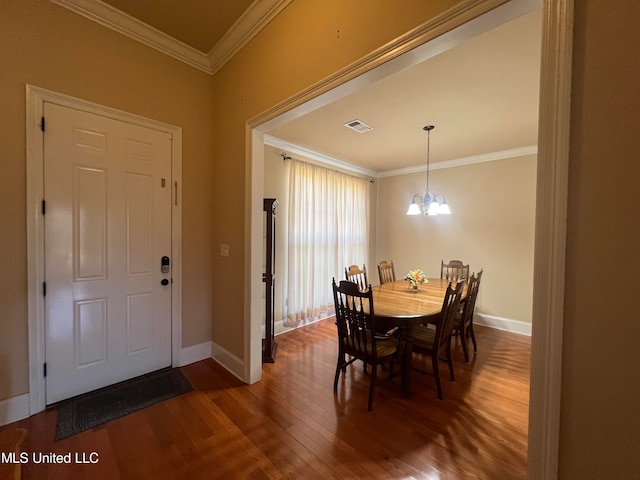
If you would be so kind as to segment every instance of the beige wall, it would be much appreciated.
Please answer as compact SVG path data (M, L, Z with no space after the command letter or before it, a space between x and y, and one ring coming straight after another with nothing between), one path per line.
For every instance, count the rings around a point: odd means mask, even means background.
M414 193L423 194L426 182L426 173L379 178L379 218L377 259L393 260L397 278L419 267L430 277L440 277L440 260L460 259L469 264L472 272L484 269L484 273L477 306L479 312L487 315L530 323L532 307L536 156L527 156L451 168L430 171L430 191L445 194L453 214L449 216L407 216L406 212Z
M459 167L431 171L430 185L434 191L445 193L454 213L452 216L426 217L412 217L405 215L413 193L423 193L426 180L425 173L378 178L371 190L371 217L370 254L367 266L371 283L379 283L376 265L382 259L393 260L398 279L413 268L422 268L431 278L440 276L440 259L460 258L470 265L472 271L485 270L477 307L480 314L531 323L533 269L536 157L532 155ZM276 196L281 202L278 215L278 247L276 320L282 319L282 306L286 300L286 274L283 270L286 260L286 164L279 155L280 150L270 147L265 147L265 197Z
M0 400L23 394L28 391L27 288L26 232L25 84L30 84L183 127L183 345L187 346L211 340L212 237L214 226L212 222L214 195L211 187L213 174L212 157L211 80L209 76L45 0L3 0L0 7L0 110L3 119L0 131L0 157L3 170L0 180L0 247L2 267L0 280Z
M640 97L637 93L640 77L640 11L638 2L600 1L576 2L570 149L566 281L560 438L560 479L631 479L640 476L640 407L640 348L640 323L635 301L640 290L640 198L638 193L640 138Z
M215 143L213 160L216 172L212 187L219 202L227 208L215 209L212 219L215 225L214 244L229 243L231 251L231 257L214 256L214 267L217 273L214 279L213 300L215 307L213 326L213 342L242 359L244 355L244 308L244 276L245 220L244 216L246 159L245 125L248 120L336 72L456 3L454 0L442 0L426 2L422 0L392 0L381 2L371 2L367 0L323 0L322 2L294 1L263 31L213 77L213 99Z

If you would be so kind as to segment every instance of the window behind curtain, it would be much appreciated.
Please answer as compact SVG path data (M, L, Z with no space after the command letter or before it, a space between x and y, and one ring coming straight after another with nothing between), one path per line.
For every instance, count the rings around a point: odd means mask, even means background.
M292 326L322 318L333 314L333 295L331 286L332 278L336 277L336 282L344 278L344 267L354 264L363 265L368 257L369 208L369 181L299 161L293 159L289 171L288 266L287 299L287 323Z

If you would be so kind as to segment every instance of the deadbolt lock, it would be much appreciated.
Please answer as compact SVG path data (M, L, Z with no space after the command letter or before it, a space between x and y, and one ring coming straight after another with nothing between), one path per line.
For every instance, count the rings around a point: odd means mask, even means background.
M164 275L165 274L169 273L170 269L170 260L168 256L163 256L161 259L161 271Z

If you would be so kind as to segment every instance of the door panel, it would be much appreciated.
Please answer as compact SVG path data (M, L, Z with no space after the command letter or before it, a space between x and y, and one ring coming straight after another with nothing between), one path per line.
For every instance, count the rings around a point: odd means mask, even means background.
M147 350L152 349L153 331L153 318L152 295L148 293L127 296L127 311L128 345L127 354L133 354Z
M171 273L162 273L159 259L171 253L171 137L165 133L45 102L44 109L47 126L44 138L45 164L45 197L47 204L45 219L45 276L48 288L45 301L46 404L51 403L171 365ZM162 287L161 280L169 279L168 285Z
M78 368L82 368L99 363L104 363L107 359L107 339L106 335L107 329L107 298L99 298L97 299L82 301L75 301L73 306L74 320L74 350L76 353L75 363Z
M152 240L153 202L152 179L149 175L127 174L126 197L127 241L127 274L132 275L150 275L152 268Z
M107 275L106 267L108 259L107 254L107 172L102 169L89 168L81 166L74 166L72 177L73 201L73 235L72 254L74 261L74 281L78 282L105 279Z

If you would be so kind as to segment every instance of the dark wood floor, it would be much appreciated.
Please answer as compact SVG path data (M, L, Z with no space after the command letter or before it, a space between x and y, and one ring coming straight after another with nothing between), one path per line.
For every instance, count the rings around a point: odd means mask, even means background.
M23 464L23 479L322 479L513 479L525 478L526 465L530 347L530 338L476 326L479 351L470 364L465 366L459 341L455 340L455 383L449 382L446 364L441 364L444 400L438 402L433 378L413 372L411 399L402 397L398 377L376 388L373 413L368 413L366 404L368 379L360 364L350 366L334 397L332 387L337 351L335 327L331 319L276 337L279 345L276 363L264 365L262 382L246 386L210 359L181 368L195 388L191 392L59 442L54 442L56 412L54 408L3 428L19 426L30 431L23 452L98 454L97 464Z

